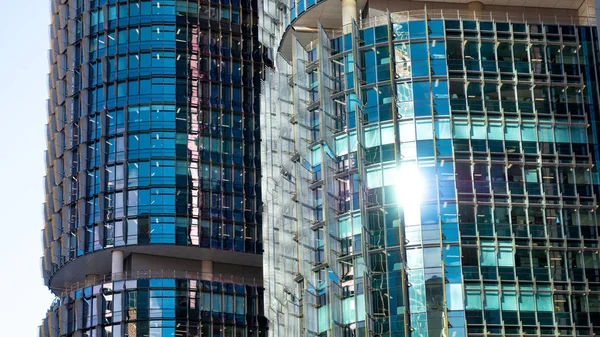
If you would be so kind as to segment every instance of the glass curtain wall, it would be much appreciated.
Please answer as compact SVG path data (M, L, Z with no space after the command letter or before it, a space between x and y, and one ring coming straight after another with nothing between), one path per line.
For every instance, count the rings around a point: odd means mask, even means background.
M588 336L597 332L598 297L600 293L597 206L598 184L598 52L596 27L551 23L494 22L482 20L406 20L406 12L376 21L377 26L354 26L349 34L328 36L322 29L318 40L305 47L296 40L291 59L277 69L295 81L305 81L288 89L303 102L291 101L280 88L271 100L279 105L261 112L282 135L288 128L308 135L306 141L265 133L263 137L274 158L285 158L279 154L289 144L295 164L281 176L272 173L266 181L281 179L273 187L292 185L299 209L311 215L296 215L297 226L311 229L287 240L265 237L273 255L293 244L313 246L309 270L299 265L292 289L317 310L306 308L299 322L309 336L538 336L545 335ZM273 200L267 200L269 222L286 221ZM266 282L283 282L291 277L275 271ZM284 315L291 311L272 306L272 310ZM302 188L309 188L311 197L302 197ZM285 108L285 102L293 102L293 110ZM297 304L283 295L279 300ZM266 166L278 162L268 157Z
M155 278L110 282L80 289L63 295L60 301L55 303L48 314L49 318L60 317L60 334L55 334L51 325L45 325L40 328L41 336L63 336L109 337L124 336L128 337L145 336L159 337L176 336L227 336L231 337L250 336L260 336L264 327L264 317L260 318L262 290L255 285L244 285L188 279Z
M192 1L182 0L69 0L51 2L50 98L48 102L46 200L44 207L45 225L43 236L44 251L42 270L46 284L58 294L59 290L52 280L77 259L88 259L88 255L108 257L108 251L116 248L129 252L136 246L145 246L145 253L152 252L148 246L194 247L199 249L215 249L255 255L262 253L260 172L259 131L259 93L263 54L256 35L257 3L252 0ZM43 326L51 325L51 336L80 336L82 330L107 323L98 318L97 324L65 326L57 323L56 316L50 316ZM124 328L117 333L93 329L82 334L89 336L161 336L148 330L148 317L134 335ZM254 311L248 318L248 327L236 331L236 336L253 336L258 333L256 317L263 311ZM100 265L98 269L110 271L110 258L94 261ZM214 336L234 336L220 330L207 325ZM70 305L69 299L60 299L58 307ZM186 329L186 336L198 336L197 332ZM226 311L213 308L218 315ZM146 301L139 304L147 307L151 302ZM65 280L74 283L82 280ZM52 315L63 312L57 309Z

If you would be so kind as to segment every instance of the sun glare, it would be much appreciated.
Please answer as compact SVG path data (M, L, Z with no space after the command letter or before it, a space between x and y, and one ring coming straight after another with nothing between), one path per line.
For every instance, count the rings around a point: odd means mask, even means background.
M395 187L397 196L398 203L404 207L418 207L422 200L425 191L425 182L415 162L410 164L404 164L399 168Z

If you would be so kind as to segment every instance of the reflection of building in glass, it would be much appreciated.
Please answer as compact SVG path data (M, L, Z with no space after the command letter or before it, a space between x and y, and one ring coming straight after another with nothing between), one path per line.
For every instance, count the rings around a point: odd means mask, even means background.
M265 209L265 302L273 336L590 336L600 331L600 264L597 210L599 158L598 43L593 1L546 2L524 0L514 7L451 0L440 3L425 1L295 1L285 10L274 0L265 2L261 23L261 39L271 50L276 67L267 71L262 94L263 181Z
M168 336L264 336L266 325L262 310L262 254L258 143L260 74L263 66L262 50L252 32L258 16L256 1L137 0L121 1L51 1L50 95L48 105L48 138L44 242L43 275L47 286L58 296L40 330L41 337L78 336L99 337Z

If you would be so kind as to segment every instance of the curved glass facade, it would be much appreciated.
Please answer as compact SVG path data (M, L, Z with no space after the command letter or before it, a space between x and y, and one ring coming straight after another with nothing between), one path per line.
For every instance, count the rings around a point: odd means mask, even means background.
M268 318L283 314L289 321L272 320L271 332L284 331L299 336L589 336L597 333L600 308L600 264L596 213L598 189L598 44L596 27L554 23L487 21L483 19L425 19L422 14L397 13L374 19L344 35L334 36L319 28L319 38L306 47L294 38L291 58L277 57L277 71L269 70L263 89L263 166L271 168L263 179L265 206L265 269L276 271L266 274Z
M105 337L124 336L128 337L145 336L159 337L176 336L229 336L234 337L263 335L266 324L262 311L262 289L254 285L249 285L191 279L169 278L155 278L151 279L136 279L104 283L83 288L63 295L53 304L44 325L40 327L40 337L68 336Z
M285 17L285 27L289 26L292 22L306 11L308 10L313 6L326 0L299 0L301 1L289 0L289 13Z
M256 37L256 0L195 1L178 0L70 0L50 2L52 15L47 136L48 140L45 213L43 275L46 283L54 292L66 285L98 277L111 271L110 251L124 252L124 270L115 271L115 254L112 263L113 277L122 272L158 269L202 271L205 279L211 279L213 258L231 266L215 265L214 273L230 273L242 276L245 262L252 261L252 275L260 273L261 235L259 132L259 93L263 54ZM73 332L93 325L59 326L52 336L74 336ZM161 260L162 255L196 261L196 263ZM152 263L138 253L159 256ZM138 332L136 336L148 336L147 332ZM71 302L62 298L63 307ZM214 251L227 251L229 255L223 255ZM237 329L236 336L246 336ZM98 332L89 336L106 336ZM104 325L99 318L95 324Z

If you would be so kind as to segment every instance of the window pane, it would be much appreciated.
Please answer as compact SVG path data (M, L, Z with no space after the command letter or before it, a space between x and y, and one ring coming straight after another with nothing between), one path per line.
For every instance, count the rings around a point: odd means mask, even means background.
M505 139L508 141L519 141L520 139L520 135L519 128L517 124L506 124L505 129Z
M511 248L500 248L498 259L498 265L502 267L506 266L507 267L513 267L514 265L513 252Z
M455 139L468 139L469 137L469 126L467 122L455 121L453 123L453 134Z
M450 122L449 120L436 120L435 123L435 130L436 138L439 139L451 139Z
M386 125L381 127L381 143L382 145L389 144L393 144L394 142L394 132L393 125Z
M482 307L481 302L481 291L479 290L467 290L466 295L466 309L469 310L481 310Z
M502 297L502 301L501 306L502 304L502 310L517 310L517 300L516 293L510 292L503 292Z
M553 310L552 296L551 293L537 293L536 299L537 309L538 311L547 312L552 312Z
M522 125L521 128L522 141L531 141L535 142L536 140L536 134L535 136L536 131L534 126L532 125Z
M481 250L481 265L484 266L495 266L496 264L496 258L495 249L492 247L482 247Z
M534 298L533 293L523 292L521 292L519 300L519 306L521 311L533 311L534 309Z
M410 122L404 122L400 123L399 127L400 129L400 140L401 142L405 142L414 141L416 138L415 129L413 123L413 122L408 121Z
M380 136L379 127L373 127L375 128L370 128L365 130L365 147L369 148L370 147L379 146L380 144Z

